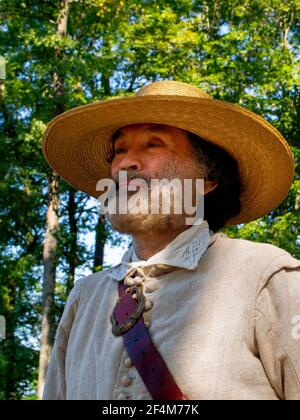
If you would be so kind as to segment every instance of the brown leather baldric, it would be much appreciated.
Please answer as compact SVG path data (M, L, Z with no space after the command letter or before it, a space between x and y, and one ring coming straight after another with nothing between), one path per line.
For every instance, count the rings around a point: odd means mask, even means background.
M113 325L113 331L115 335L123 335L124 344L130 358L146 386L153 400L186 400L188 399L181 391L175 382L166 364L153 343L144 322L142 314L144 308L145 300L144 296L140 295L137 300L132 297L133 293L137 293L138 288L134 287L126 290L123 280L118 285L119 299L111 318Z

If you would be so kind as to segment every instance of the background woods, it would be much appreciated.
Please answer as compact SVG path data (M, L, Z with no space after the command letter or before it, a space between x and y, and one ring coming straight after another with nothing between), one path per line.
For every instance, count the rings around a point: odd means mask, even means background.
M102 269L104 263L104 245L114 245L122 240L111 231L97 212L96 201L70 187L49 168L42 155L40 145L47 122L60 113L76 106L121 95L130 95L149 81L173 79L195 84L217 99L222 99L245 106L263 116L281 131L293 148L296 160L296 177L289 195L280 207L262 219L226 230L228 235L276 244L300 259L299 239L300 235L300 87L300 0L156 0L119 1L109 0L0 0L0 154L0 314L6 317L6 340L0 341L0 399L36 398L37 390L41 393L55 331L66 299L75 279L86 273ZM3 71L3 58L6 63L6 76Z

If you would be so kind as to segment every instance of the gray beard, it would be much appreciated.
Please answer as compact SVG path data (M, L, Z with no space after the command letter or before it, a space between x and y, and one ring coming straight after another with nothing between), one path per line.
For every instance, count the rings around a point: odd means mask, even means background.
M184 229L185 225L185 215L171 214L113 214L108 217L113 229L121 233L124 233L132 235L148 231L163 231L179 229Z
M149 231L160 232L170 230L184 230L187 228L186 221L186 217L191 215L186 215L185 213L179 214L174 214L174 194L171 198L171 206L169 214L163 214L160 207L159 214L133 214L129 212L128 214L111 214L107 216L111 224L113 229L121 233L124 233L132 235ZM184 179L184 177L194 179L203 177L204 170L195 159L190 161L186 167L182 167L181 171L174 170L175 162L171 163L159 173L153 175L153 178L158 179L166 178L170 180L175 178ZM145 179L148 183L150 185L151 178L142 176L134 171L130 171L128 178L131 179L137 177ZM148 207L150 210L150 197L148 197Z

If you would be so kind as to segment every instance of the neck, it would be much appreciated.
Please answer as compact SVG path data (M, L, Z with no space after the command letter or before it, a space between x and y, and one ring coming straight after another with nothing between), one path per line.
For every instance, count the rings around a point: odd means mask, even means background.
M191 226L186 226L180 229L167 232L165 231L154 231L138 234L133 235L133 241L135 252L138 258L142 260L147 260L157 253L163 250L167 246L181 233Z

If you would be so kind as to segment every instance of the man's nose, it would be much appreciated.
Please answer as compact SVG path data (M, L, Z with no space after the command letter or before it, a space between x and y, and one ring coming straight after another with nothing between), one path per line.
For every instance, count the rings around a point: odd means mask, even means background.
M120 163L120 170L137 170L137 171L141 170L143 165L142 164L141 158L136 152L132 151L128 151L124 156Z

